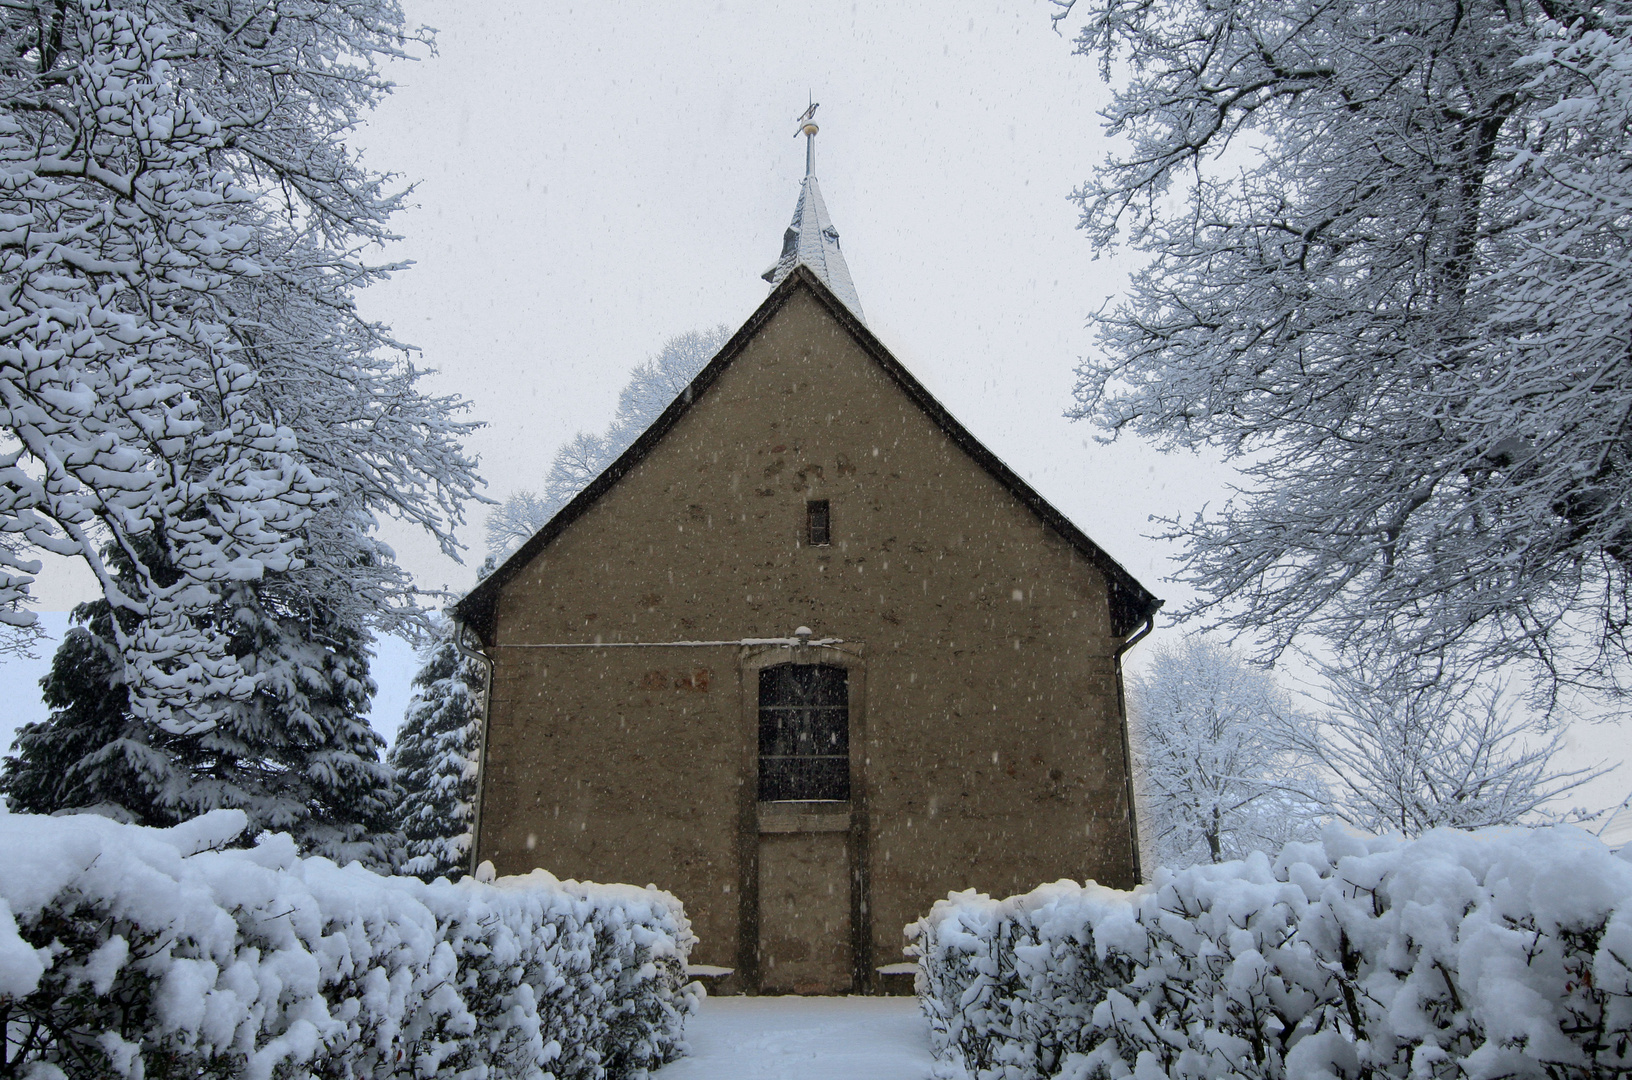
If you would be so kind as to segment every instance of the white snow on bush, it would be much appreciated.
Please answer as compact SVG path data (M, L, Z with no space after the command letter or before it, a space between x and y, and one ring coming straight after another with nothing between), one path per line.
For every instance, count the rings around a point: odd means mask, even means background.
M918 989L941 1061L982 1080L1112 1077L1158 1078L1579 1077L1626 1075L1632 1056L1632 869L1593 837L1574 828L1435 830L1413 840L1367 837L1333 826L1318 844L1290 844L1273 863L1261 852L1241 861L1160 872L1153 882L1130 893L1064 881L1000 901L972 892L953 894L907 930L919 961Z
M301 859L287 835L264 836L252 849L229 849L247 825L242 812L222 810L166 830L141 828L90 815L43 817L0 813L0 1015L5 1025L5 1075L54 1078L206 1075L261 1080L320 1077L602 1080L642 1076L680 1053L682 1026L699 993L683 977L693 937L679 900L654 888L562 882L541 871L488 883L387 877L315 857Z

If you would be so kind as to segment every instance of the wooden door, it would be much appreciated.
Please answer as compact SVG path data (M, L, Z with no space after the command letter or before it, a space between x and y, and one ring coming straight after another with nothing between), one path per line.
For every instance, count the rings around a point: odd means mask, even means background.
M844 832L798 832L761 833L759 860L759 957L760 989L770 993L843 994L853 990L852 907L848 837Z

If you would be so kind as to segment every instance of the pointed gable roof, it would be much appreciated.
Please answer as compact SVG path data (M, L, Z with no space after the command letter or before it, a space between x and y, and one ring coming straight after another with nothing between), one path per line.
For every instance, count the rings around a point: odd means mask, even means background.
M506 584L655 448L678 422L733 363L762 328L797 292L807 289L932 422L1050 528L1104 574L1108 585L1113 636L1125 638L1154 614L1164 603L982 444L899 363L813 269L801 263L794 266L762 304L687 387L632 445L501 565L452 608L456 618L475 629L483 642L491 645L499 593Z
M778 285L799 265L807 266L850 310L859 321L866 321L840 245L838 232L831 222L814 173L810 172L804 177L792 221L784 236L783 247L779 260L761 276L774 286Z

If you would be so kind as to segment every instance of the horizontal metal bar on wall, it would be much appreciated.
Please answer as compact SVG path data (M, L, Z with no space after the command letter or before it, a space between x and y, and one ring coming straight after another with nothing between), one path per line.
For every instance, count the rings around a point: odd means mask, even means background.
M844 640L835 638L802 640L795 638L749 638L745 639L708 641L556 643L521 643L492 645L488 647L501 649L516 648L556 649L585 648L659 647L729 647L782 645L787 646L823 646L830 647L842 644Z

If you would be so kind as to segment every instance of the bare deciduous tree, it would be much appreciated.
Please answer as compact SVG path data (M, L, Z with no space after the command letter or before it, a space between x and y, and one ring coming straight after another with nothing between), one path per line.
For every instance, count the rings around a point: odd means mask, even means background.
M668 339L659 352L634 369L620 395L616 417L604 434L580 432L558 451L541 493L522 489L492 511L485 521L489 553L501 560L527 540L626 450L670 406L729 338L729 329L722 325L709 330L687 332Z
M1423 672L1389 666L1375 654L1371 658L1348 656L1321 668L1327 685L1325 704L1303 723L1282 728L1285 744L1321 766L1326 782L1319 791L1306 793L1324 801L1325 812L1369 832L1399 831L1411 837L1432 828L1519 824L1539 812L1549 803L1603 773L1590 769L1559 771L1552 762L1562 743L1562 730L1538 724L1509 700L1500 686L1478 685L1439 670Z
M1085 231L1101 246L1121 241L1150 256L1124 303L1098 317L1103 352L1080 367L1077 412L1113 432L1136 430L1175 446L1219 448L1242 468L1247 482L1221 510L1170 526L1188 547L1185 576L1203 595L1188 613L1269 637L1271 657L1307 631L1349 647L1388 639L1402 658L1456 658L1473 667L1533 661L1538 688L1621 686L1632 623L1632 219L1632 7L1551 0L1391 0L1361 5L1302 0L1065 1L1058 18L1085 19L1076 47L1122 77L1106 116L1118 148L1079 193Z
M1153 649L1148 669L1128 679L1129 712L1137 749L1135 770L1141 793L1142 829L1156 863L1177 867L1200 861L1216 862L1238 858L1254 850L1276 850L1289 840L1314 837L1324 790L1283 738L1285 730L1302 722L1290 698L1270 673L1253 666L1226 646L1192 637Z

